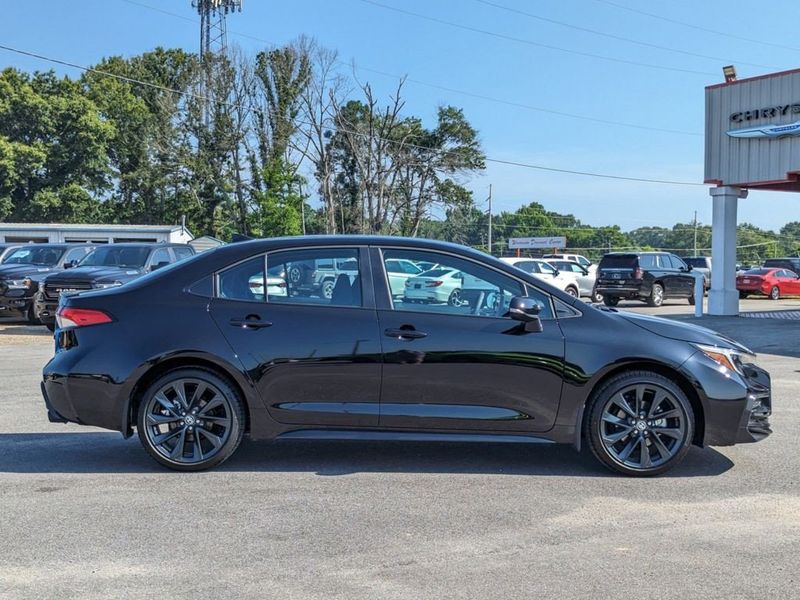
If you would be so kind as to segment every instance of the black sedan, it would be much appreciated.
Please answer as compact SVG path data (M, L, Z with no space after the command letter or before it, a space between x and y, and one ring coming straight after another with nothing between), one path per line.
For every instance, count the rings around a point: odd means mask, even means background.
M452 440L586 445L605 466L628 475L658 475L679 463L691 445L726 445L758 441L770 434L770 379L749 350L734 341L703 328L591 306L485 254L456 245L416 239L336 236L263 240L231 244L153 272L122 287L64 297L58 311L55 356L44 368L43 394L50 421L81 423L138 435L146 451L162 465L183 471L213 467L232 455L245 435L262 439ZM459 272L459 301L419 304L393 298L384 265L394 259L439 265ZM267 272L290 273L293 265L353 260L358 271L339 274L329 295L295 290L289 278L283 286L267 285Z

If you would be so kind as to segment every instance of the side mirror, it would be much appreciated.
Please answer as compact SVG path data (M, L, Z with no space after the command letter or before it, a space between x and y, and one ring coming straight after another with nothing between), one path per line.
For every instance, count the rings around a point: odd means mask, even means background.
M76 267L77 261L72 260L74 261L67 261L63 264L63 268L65 269L69 269L74 267L75 265Z
M688 266L687 264L686 270L687 272L691 272L693 269L692 265L690 263Z
M540 332L543 330L541 321L539 315L541 311L541 307L535 299L528 297L520 296L516 296L511 299L509 306L509 315L511 319L524 323L526 332Z
M561 274L560 273L559 269L555 268L554 269L553 276L556 277L557 277Z
M150 270L153 271L157 270L170 264L170 263L166 261L163 261L151 266Z

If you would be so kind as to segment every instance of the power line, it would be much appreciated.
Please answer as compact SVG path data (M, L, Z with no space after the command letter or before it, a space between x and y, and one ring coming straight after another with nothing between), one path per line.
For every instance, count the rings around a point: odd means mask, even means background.
M656 14L619 4L610 0L596 0L594 1L618 8L619 9L646 16L651 18L705 32L741 41L800 52L800 48L742 36L701 26Z
M388 5L372 0L357 0L363 3L443 25L517 43L600 60L648 68L707 76L716 76L715 72L707 72L629 60L575 50L541 43L528 39L513 36L457 23Z
M36 53L15 48L5 45L0 45L0 49L52 63L77 69L101 76L111 77L128 83L141 85L167 92L208 102L213 102L219 105L231 108L249 108L242 105L226 102L220 102L202 95L175 89L88 67ZM589 177L626 181L679 186L706 186L702 183L671 180L663 180L566 169L487 157L484 161L493 163L530 169ZM423 146L380 137L371 136L365 133L340 127L336 127L337 131L363 137L368 137L407 148L431 151L430 147ZM297 120L297 124L313 125L307 121Z
M508 12L525 16L537 20L584 32L603 37L637 45L699 58L720 61L726 64L731 64L733 63L750 66L768 68L777 68L772 66L713 56L702 54L634 39L580 26L565 22L545 17L521 10L496 3L489 0L475 0L476 2Z
M545 108L510 100L498 98L482 94L407 77L405 81L418 85L478 99L502 105L574 119L641 130L660 132L698 137L703 133L690 131L644 125L595 117ZM133 0L120 0L126 3L197 24L198 20ZM403 79L399 75L372 68L336 61L340 65L345 66L395 79ZM260 42L271 46L273 44L268 40L237 31L228 29L229 34Z

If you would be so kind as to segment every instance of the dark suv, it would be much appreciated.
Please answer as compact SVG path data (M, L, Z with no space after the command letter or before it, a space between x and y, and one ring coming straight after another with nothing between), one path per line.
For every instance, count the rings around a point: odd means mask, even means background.
M763 268L770 268L787 269L796 273L800 273L800 257L783 257L764 260Z
M640 252L636 253L607 253L599 263L596 292L603 295L604 303L608 306L616 306L620 299L636 299L645 301L650 306L660 306L665 298L687 298L690 304L694 304L694 275L690 274L691 267L678 257L667 252Z
M92 250L93 246L89 245L61 244L27 244L17 248L6 255L0 268L0 316L22 316L33 324L38 324L33 308L33 302L41 280L51 273L67 269L82 259Z
M194 248L184 244L171 244L124 243L105 245L97 248L76 267L64 273L59 273L46 277L36 298L34 313L38 319L52 331L55 326L55 313L62 293L67 293L116 287L164 266L194 255Z

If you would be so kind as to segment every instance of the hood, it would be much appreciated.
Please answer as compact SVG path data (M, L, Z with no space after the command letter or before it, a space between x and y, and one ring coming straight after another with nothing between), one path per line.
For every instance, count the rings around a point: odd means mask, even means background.
M642 314L620 311L615 314L615 318L620 318L650 332L663 337L693 343L732 348L744 352L751 352L748 348L726 336L707 328L687 323Z
M119 281L126 282L136 278L144 274L143 269L135 268L124 268L108 266L87 266L85 267L75 267L64 271L48 278L49 282L67 281L74 282L88 282L90 283Z
M0 279L22 279L26 277L30 277L36 279L54 271L57 267L52 267L27 264L6 264L0 266Z

